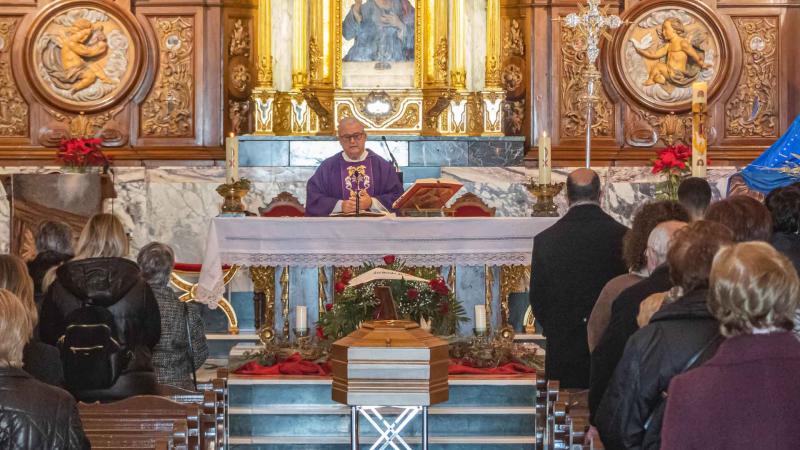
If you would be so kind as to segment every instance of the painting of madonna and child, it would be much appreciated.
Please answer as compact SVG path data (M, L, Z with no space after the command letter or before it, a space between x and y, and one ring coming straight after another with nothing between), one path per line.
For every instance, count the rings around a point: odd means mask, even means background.
M352 89L365 88L413 88L414 78L415 26L415 0L342 0L342 60L343 87Z

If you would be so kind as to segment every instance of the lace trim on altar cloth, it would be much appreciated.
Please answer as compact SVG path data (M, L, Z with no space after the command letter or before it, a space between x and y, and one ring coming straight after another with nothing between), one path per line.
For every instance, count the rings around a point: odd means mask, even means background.
M205 304L211 309L215 309L218 307L219 301L224 295L224 280L220 277L218 281L215 281L214 286L210 289L204 287L198 283L195 289L195 301Z
M221 259L229 264L247 265L317 267L324 266L357 266L367 262L381 264L383 255L347 254L259 254L222 252ZM507 252L499 253L413 254L394 254L401 260L410 266L442 266L446 265L477 266L525 265L530 264L530 253L524 252Z

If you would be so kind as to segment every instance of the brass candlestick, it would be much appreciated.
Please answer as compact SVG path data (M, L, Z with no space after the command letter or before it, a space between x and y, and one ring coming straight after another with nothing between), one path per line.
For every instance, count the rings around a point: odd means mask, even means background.
M245 213L245 207L243 199L248 193L251 187L251 182L243 177L236 182L223 184L217 187L216 191L224 200L221 209L221 214L236 215L241 215Z
M525 186L529 192L536 197L537 201L533 206L533 211L531 215L534 217L559 217L557 208L553 200L563 189L564 183L538 184L531 179L530 183Z

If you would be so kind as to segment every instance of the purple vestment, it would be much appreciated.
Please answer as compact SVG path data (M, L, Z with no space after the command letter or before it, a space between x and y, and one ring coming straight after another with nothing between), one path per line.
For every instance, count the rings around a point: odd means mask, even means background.
M307 187L306 216L328 216L332 212L338 201L350 199L350 193L346 187L346 177L350 166L364 166L363 170L365 178L359 188L366 188L369 195L378 200L382 205L391 210L394 202L403 192L403 187L392 164L367 149L368 157L362 162L351 162L345 161L341 152L323 161L308 182ZM368 176L368 186L364 185Z

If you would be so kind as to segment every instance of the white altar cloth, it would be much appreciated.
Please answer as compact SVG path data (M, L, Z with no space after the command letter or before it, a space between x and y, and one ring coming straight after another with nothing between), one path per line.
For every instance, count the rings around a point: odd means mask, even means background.
M222 264L319 267L324 266L357 266L369 261L379 263L384 255L395 255L410 265L456 265L460 266L530 264L534 236L553 224L558 218L511 217L469 218L436 217L428 218L401 218L388 216L377 218L331 218L327 217L291 218L220 217L212 219L207 236L205 253L197 291L197 298L213 307L223 290Z

